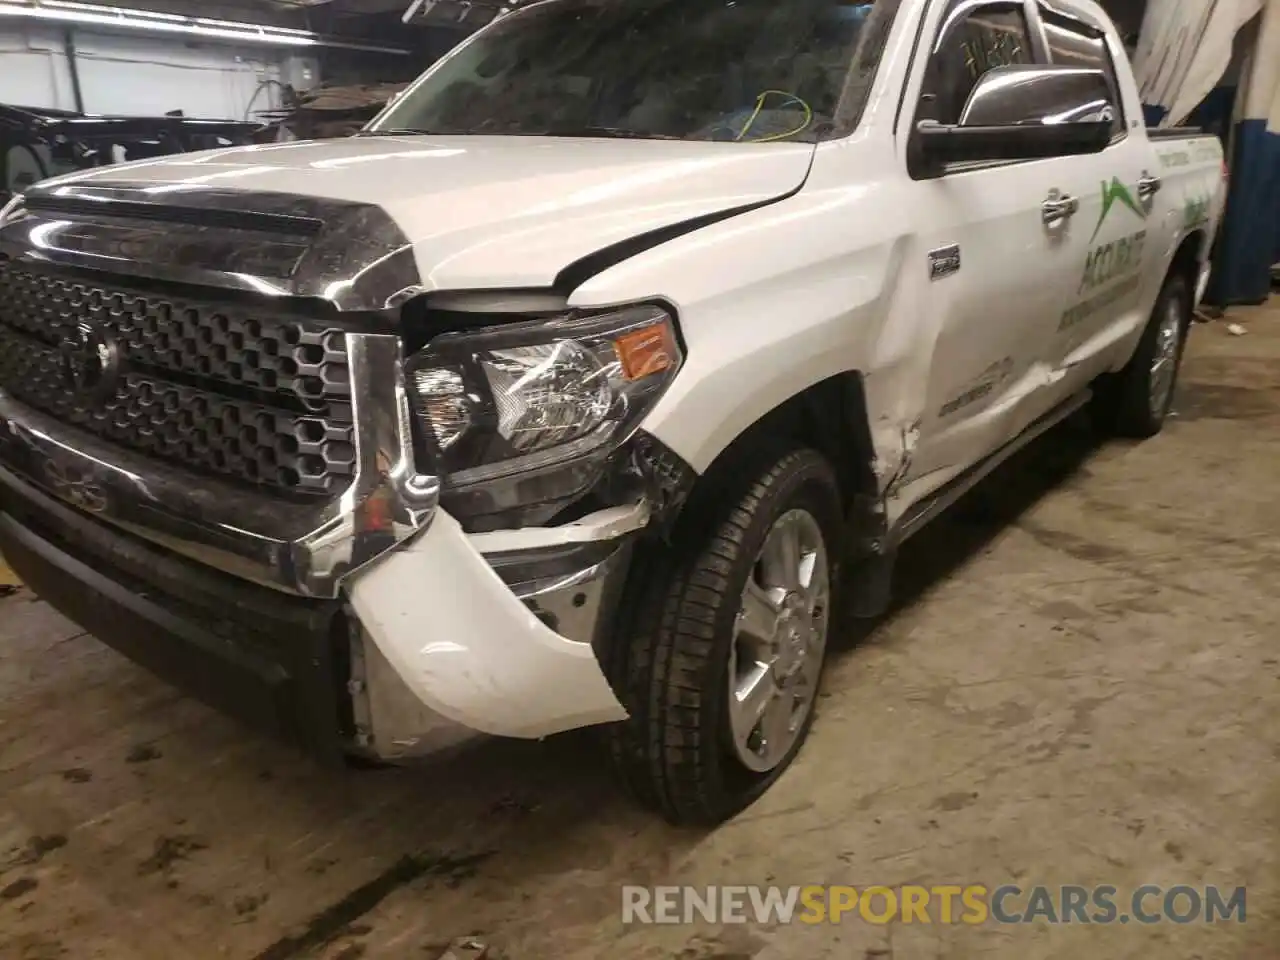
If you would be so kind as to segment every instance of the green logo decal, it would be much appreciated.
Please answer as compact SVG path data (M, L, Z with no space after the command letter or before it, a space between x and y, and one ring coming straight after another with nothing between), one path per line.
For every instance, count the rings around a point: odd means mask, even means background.
M1145 229L1125 237L1102 244L1090 250L1078 289L1078 295L1093 291L1124 275L1139 271L1142 265L1146 233Z
M1090 247L1076 296L1088 298L1074 304L1064 312L1060 320L1059 331L1066 331L1103 310L1114 309L1119 302L1135 293L1140 287L1146 232L1145 228L1117 239L1093 246L1098 233L1117 201L1145 222L1148 212L1137 203L1129 190L1116 176L1110 182L1102 181L1102 207L1100 217L1089 242ZM1194 216L1196 211L1186 210L1184 216Z
M1183 224L1185 228L1197 227L1209 221L1210 197L1206 195L1198 197L1189 197L1184 200L1183 209Z
M1103 181L1101 185L1102 193L1102 211L1098 222L1090 239L1090 244L1095 239L1116 200L1118 200L1141 219L1145 220L1147 215L1145 210L1136 202L1125 185L1114 176L1110 183Z

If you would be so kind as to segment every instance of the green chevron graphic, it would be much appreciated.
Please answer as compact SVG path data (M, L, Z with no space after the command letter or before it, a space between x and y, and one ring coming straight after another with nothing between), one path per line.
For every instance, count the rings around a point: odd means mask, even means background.
M1210 198L1207 194L1203 196L1189 196L1184 200L1183 209L1183 225L1188 228L1202 225L1209 220Z
M1145 220L1147 215L1145 210L1135 201L1128 189L1117 177L1113 177L1109 185L1106 181L1101 182L1102 196L1102 211L1098 222L1090 239L1090 244L1095 239L1114 204L1118 200L1140 218Z

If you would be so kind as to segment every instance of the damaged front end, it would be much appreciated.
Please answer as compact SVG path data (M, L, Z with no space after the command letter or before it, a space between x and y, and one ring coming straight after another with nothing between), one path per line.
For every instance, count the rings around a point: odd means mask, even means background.
M353 577L348 587L351 632L353 721L357 748L384 760L403 760L448 748L478 732L515 737L538 737L584 725L623 719L625 715L600 668L620 626L617 616L637 550L666 535L694 485L696 474L675 454L644 431L637 431L608 458L595 485L550 524L467 533L455 517L443 507L425 534Z
M441 508L428 531L350 580L347 591L362 633L356 662L367 697L356 697L361 737L382 759L435 751L454 735L437 717L469 730L531 738L626 716L600 668L600 654L610 642L637 539L665 531L693 484L693 471L637 425L681 367L682 352L672 313L659 304L640 304L589 313L558 310L531 316L526 306L511 314L463 310L466 299L453 298L447 320L428 308L407 324L406 340L416 346L415 325L429 325L405 364L417 463L441 480Z
M404 236L377 208L297 197L244 195L198 189L176 206L162 206L146 187L42 187L7 212L0 238L0 549L33 589L112 646L213 705L319 752L401 760L438 750L477 732L527 738L626 717L599 664L637 539L666 530L693 484L692 470L638 425L682 365L682 345L673 312L657 302L584 313L552 309L484 314L458 302L448 319L426 310Z

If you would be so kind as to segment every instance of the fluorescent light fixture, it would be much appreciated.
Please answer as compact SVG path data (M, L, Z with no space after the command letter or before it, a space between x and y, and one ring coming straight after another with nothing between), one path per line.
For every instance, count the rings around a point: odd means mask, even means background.
M63 0L0 0L0 18L9 17L147 32L176 34L216 40L295 47L323 46L406 56L410 51L326 37L304 30L213 19Z
M77 2L71 2L71 0L46 0L44 5L54 9L71 10L79 10L89 12L100 12L104 9L102 5ZM168 21L173 22L182 22L188 18L180 15L156 11L131 10L128 15L135 17Z

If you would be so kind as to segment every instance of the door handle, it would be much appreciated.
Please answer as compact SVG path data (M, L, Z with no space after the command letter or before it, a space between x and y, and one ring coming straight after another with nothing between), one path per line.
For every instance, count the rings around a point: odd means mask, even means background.
M1162 180L1158 176L1154 176L1144 171L1143 175L1138 182L1137 189L1139 198L1142 202L1149 200L1158 192L1162 185Z
M1047 227L1065 220L1074 215L1079 210L1079 201L1074 197L1065 195L1054 189L1042 204L1042 220Z

